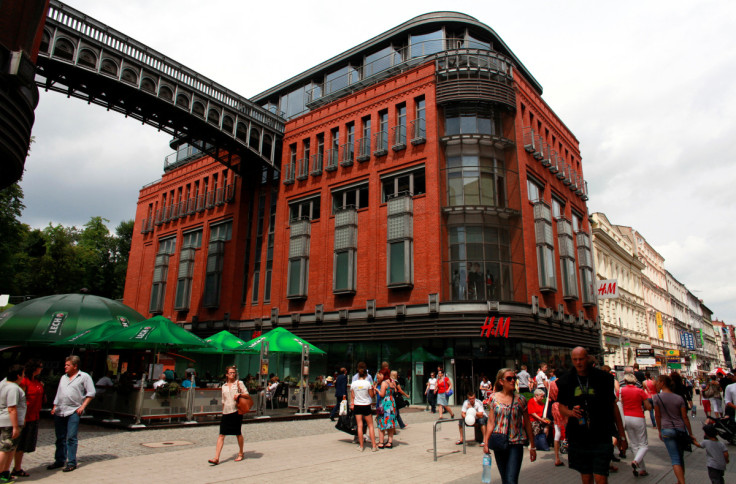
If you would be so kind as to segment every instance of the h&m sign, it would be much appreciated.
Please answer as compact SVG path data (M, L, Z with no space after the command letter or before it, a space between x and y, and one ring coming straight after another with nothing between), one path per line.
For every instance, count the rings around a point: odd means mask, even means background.
M612 279L610 280L603 280L597 281L596 292L599 299L619 298L617 279Z
M481 332L480 336L490 338L491 336L508 338L510 323L510 317L504 318L500 316L497 320L495 316L493 317L486 317L484 324L481 327Z

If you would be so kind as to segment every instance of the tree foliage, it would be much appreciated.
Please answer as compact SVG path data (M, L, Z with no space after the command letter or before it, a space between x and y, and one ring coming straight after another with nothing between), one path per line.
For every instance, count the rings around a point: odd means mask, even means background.
M22 189L16 184L0 191L0 272L0 294L41 296L46 295L78 292L81 288L87 288L89 293L114 299L122 298L134 221L120 222L113 235L106 224L110 221L99 216L93 217L81 228L50 224L42 230L33 229L19 221L24 207Z

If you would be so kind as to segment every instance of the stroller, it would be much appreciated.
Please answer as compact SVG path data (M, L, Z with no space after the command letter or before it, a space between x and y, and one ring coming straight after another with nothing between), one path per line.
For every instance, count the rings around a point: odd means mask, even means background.
M732 445L736 445L736 423L733 419L726 417L716 419L711 417L706 420L706 424L710 424L714 425L719 436Z

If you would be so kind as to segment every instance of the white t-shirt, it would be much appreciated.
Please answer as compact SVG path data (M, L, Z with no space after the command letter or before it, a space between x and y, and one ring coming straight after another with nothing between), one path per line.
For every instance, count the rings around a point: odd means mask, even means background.
M360 380L360 379L351 383L351 390L354 394L354 398L352 403L355 405L371 405L372 399L369 394L369 390L370 390L372 386L367 380L364 379Z
M487 416L483 404L476 398L473 407L476 411L476 418L483 416ZM463 404L461 412L464 413L470 408L469 400L465 400Z
M517 375L518 383L520 387L529 388L529 382L530 374L525 370L521 370Z
M548 381L548 378L544 372L540 370L537 375L536 378L537 389L544 389L545 387L545 382Z
M437 382L437 379L435 378L429 378L428 381L429 386L429 390L433 392L435 390Z
M725 444L719 441L715 441L708 439L706 439L699 443L707 451L706 465L715 469L722 470L726 470L726 463L724 453L728 450Z
M484 393L490 390L491 386L491 385L490 381L485 381L487 382L481 381L480 386L480 390L484 392Z

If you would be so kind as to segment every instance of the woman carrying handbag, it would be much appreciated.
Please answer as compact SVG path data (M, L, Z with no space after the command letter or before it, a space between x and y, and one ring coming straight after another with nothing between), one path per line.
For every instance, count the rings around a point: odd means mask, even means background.
M493 450L503 484L518 484L519 475L524 452L523 445L525 433L530 442L530 461L534 462L536 458L536 448L533 443L532 429L527 411L526 397L515 393L516 376L513 370L505 367L498 372L494 386L495 392L490 402L489 418L484 439L484 452L488 453Z
M214 458L207 461L212 465L218 465L226 434L227 435L236 435L239 447L239 451L235 461L242 461L244 457L244 440L241 429L243 417L239 410L239 402L242 396L246 396L250 399L248 392L243 382L238 379L237 370L236 366L228 366L226 369L226 380L222 387L222 395L223 409L218 439L216 446L216 453Z

